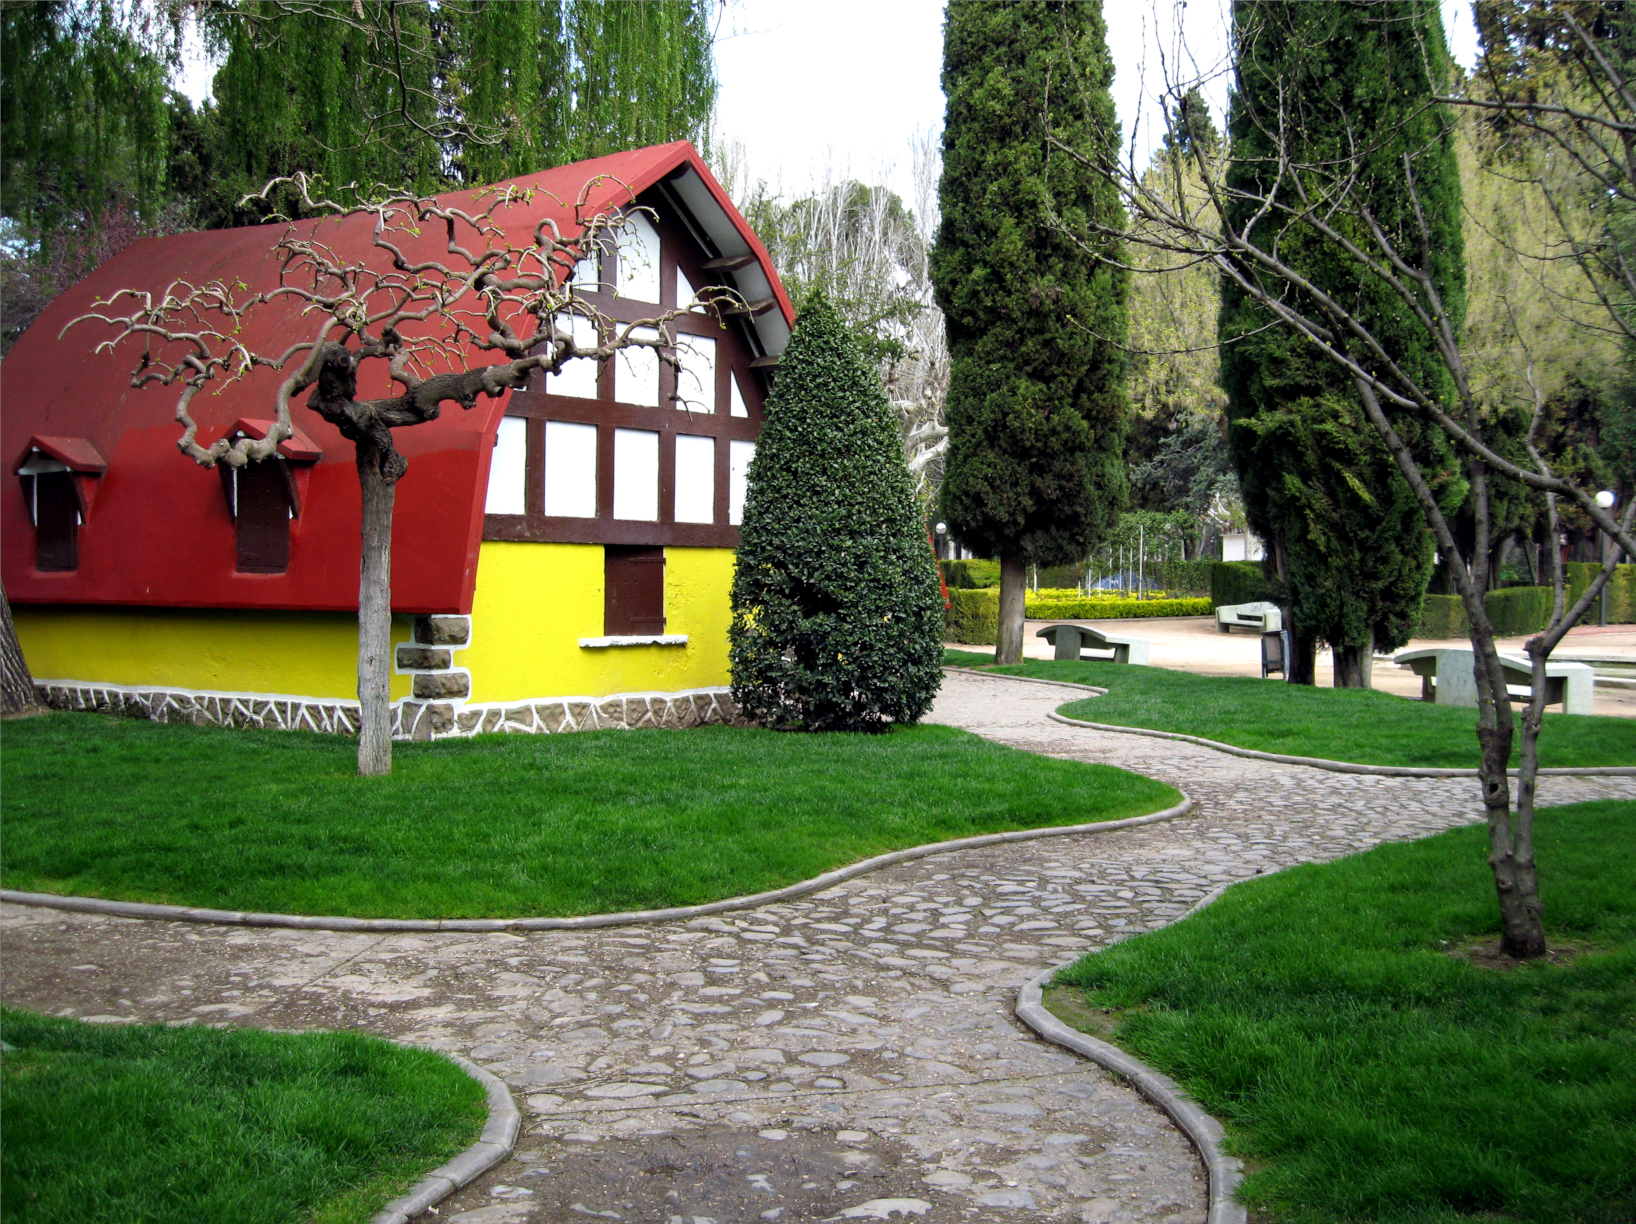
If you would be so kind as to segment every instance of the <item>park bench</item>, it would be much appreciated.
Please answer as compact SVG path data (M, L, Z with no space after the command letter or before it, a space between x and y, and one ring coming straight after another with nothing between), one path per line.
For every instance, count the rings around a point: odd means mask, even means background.
M1392 660L1422 677L1422 701L1441 705L1475 707L1477 703L1474 651L1450 648L1425 648L1397 653ZM1546 706L1561 704L1565 713L1593 714L1595 671L1591 666L1579 662L1552 660L1546 666ZM1502 654L1499 658L1512 701L1527 701L1532 693L1532 665L1526 657Z
M1223 605L1215 610L1217 625L1220 632L1226 633L1236 626L1254 629L1259 633L1275 632L1282 630L1281 613L1276 604L1263 601L1236 605Z
M1070 623L1060 623L1043 626L1035 634L1053 644L1055 660L1108 660L1121 664L1148 665L1150 643L1144 639L1115 636L1093 627Z

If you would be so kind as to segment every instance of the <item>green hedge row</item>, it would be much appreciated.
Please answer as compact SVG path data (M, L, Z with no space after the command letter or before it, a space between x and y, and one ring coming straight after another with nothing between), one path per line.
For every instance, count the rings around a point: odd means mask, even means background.
M1264 601L1276 602L1272 588L1263 574L1262 563L1258 561L1237 561L1233 562L1210 562L1209 577L1210 600L1215 607Z
M1209 599L1195 598L1151 600L1113 599L1037 600L1030 597L1026 603L1026 616L1030 619L1071 620L1148 618L1209 615L1212 609ZM951 589L949 607L946 614L945 641L971 645L994 645L997 640L999 594L996 588L982 589Z
M1000 566L998 561L982 560L945 560L940 562L945 581L951 592L956 590L998 588L1000 581Z
M1552 594L1549 587L1509 587L1489 592L1484 601L1489 618L1498 636L1506 637L1537 633L1545 627L1550 615ZM1430 594L1425 597L1421 622L1415 636L1430 639L1468 639L1470 632L1469 620L1459 596Z
M993 645L997 643L998 612L998 589L951 589L949 593L949 606L946 612L945 640L962 644L981 645Z
M1125 599L1098 598L1070 600L1028 600L1025 614L1032 619L1066 620L1151 618L1211 615L1213 603L1207 598Z
M1636 565L1622 564L1616 567L1607 585L1608 599L1608 623L1613 624L1636 623ZM1586 590L1600 568L1596 563L1569 563L1566 567L1567 589L1566 598L1570 604ZM1593 603L1584 623L1600 623L1600 601Z

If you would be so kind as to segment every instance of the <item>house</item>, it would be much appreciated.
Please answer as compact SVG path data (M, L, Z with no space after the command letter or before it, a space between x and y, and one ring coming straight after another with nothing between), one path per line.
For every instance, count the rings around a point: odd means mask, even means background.
M490 730L555 731L599 726L680 725L727 719L729 590L746 482L772 371L788 340L794 312L766 251L689 144L681 142L586 161L513 181L571 232L574 199L591 183L590 212L641 206L619 247L582 272L589 299L615 321L641 320L717 284L737 291L743 307L725 319L701 310L674 322L680 375L648 349L627 350L604 364L581 359L523 389L393 434L410 467L397 486L393 565L395 736L420 739ZM0 498L0 569L26 659L50 705L114 709L159 719L339 731L355 729L360 498L351 443L296 399L297 435L280 446L277 462L207 471L178 453L174 388L130 386L136 343L94 355L101 325L64 326L121 287L158 291L177 278L276 284L278 225L140 240L57 300L15 345L0 369L0 456L11 464ZM268 429L270 381L259 374L193 399L200 441ZM324 222L334 249L371 259L369 217ZM520 209L511 224L532 228L539 214ZM265 352L283 336L256 337Z

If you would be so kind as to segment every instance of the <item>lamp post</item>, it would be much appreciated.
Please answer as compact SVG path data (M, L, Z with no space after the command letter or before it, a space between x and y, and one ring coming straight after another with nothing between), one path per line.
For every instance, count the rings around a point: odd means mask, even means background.
M1594 500L1599 508L1610 511L1616 503L1616 494L1608 489L1597 493ZM1604 582L1600 598L1600 625L1606 626L1608 622L1608 584ZM1602 539L1602 561L1605 568L1608 560L1611 543L1611 537L1604 532Z
M945 522L940 521L935 524L935 531L937 536L938 552L939 559L946 559L945 552L948 543L947 538L948 529Z

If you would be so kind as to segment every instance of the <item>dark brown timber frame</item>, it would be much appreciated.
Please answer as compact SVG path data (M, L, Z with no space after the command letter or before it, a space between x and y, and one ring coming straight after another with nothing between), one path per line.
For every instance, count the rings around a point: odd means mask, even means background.
M740 528L729 524L729 456L731 440L756 441L763 423L767 373L751 366L756 357L743 318L727 317L725 328L713 313L702 311L673 320L673 334L709 337L716 341L716 403L714 412L686 411L675 402L675 370L660 363L658 408L614 401L615 373L612 361L602 363L598 378L599 398L587 399L547 394L537 373L526 390L512 392L506 415L528 419L525 515L485 515L484 540L662 546L737 547ZM660 237L660 304L645 303L615 296L617 254L604 253L599 280L605 291L583 295L616 322L632 322L674 307L678 265L696 292L725 281L720 271L707 270L704 264L719 256L678 219L678 206L657 189L639 197ZM598 427L597 518L546 517L543 513L545 424L548 420L592 424ZM615 520L612 515L614 431L622 427L659 433L659 521ZM675 448L678 433L715 438L714 521L708 524L674 522ZM730 410L730 378L736 373L748 417L732 417Z

